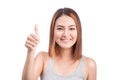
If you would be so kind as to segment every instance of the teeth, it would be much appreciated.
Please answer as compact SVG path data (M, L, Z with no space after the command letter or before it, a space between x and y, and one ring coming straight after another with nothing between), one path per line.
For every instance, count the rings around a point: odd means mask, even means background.
M64 41L68 41L68 39L63 39Z
M68 42L70 40L66 39L62 39L62 41Z

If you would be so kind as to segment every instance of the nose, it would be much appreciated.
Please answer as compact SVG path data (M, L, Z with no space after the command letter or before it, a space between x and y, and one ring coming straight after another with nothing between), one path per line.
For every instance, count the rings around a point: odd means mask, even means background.
M64 37L69 36L70 32L68 30L64 30L63 35Z

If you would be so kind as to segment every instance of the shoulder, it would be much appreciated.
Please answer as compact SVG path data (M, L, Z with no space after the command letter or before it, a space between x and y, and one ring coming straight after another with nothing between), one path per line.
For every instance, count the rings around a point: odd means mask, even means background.
M35 56L34 65L35 75L39 76L42 72L44 68L45 59L46 59L48 55L47 52L40 52Z
M40 52L36 55L36 59L42 59L43 61L48 58L49 58L49 56L47 52L42 51Z
M88 80L92 80L90 79L95 80L96 80L96 70L97 66L95 60L89 57L86 57L85 62L85 72L86 70Z
M96 66L96 64L95 60L89 57L86 57L86 58L85 62L87 67L91 68L95 68Z
M49 52L39 52L37 56L39 57L37 58L42 58L43 68L42 73L45 73L47 67L50 59L51 58L48 53Z

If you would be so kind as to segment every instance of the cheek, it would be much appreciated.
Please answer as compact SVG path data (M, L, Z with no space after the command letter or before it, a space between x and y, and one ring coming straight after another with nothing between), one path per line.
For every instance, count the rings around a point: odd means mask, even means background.
M73 32L72 35L76 40L77 38L77 32Z
M60 38L62 34L59 32L55 31L54 34L55 41L56 40Z
M77 31L75 35L76 37L77 39Z

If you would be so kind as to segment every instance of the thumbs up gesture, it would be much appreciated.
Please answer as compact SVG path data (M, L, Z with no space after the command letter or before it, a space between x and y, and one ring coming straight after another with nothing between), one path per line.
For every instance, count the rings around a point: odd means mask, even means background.
M30 51L34 51L39 43L39 34L38 27L37 23L34 27L35 33L31 33L27 38L25 45L28 49Z

